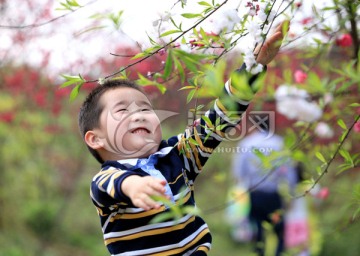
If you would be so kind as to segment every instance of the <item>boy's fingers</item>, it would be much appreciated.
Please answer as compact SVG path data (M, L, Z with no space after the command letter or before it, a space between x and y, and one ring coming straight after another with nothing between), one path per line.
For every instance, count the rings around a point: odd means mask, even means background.
M150 185L151 188L155 191L160 192L158 193L163 193L165 192L165 188L166 182L165 180L160 180L156 179L156 182L152 182Z
M149 210L154 208L156 209L160 207L160 204L149 197L148 195L144 194L142 196L134 200L134 202L133 202L135 206L141 208L145 210Z
M286 28L287 31L286 32L289 30L290 26L290 20L285 20L283 21L276 27L275 32L284 32L284 28Z

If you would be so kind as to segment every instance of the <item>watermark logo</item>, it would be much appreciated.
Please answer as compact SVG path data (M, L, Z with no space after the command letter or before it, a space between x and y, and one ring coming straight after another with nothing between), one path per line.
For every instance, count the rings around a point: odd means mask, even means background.
M275 133L275 111L259 111L239 112L234 112L228 112L229 116L237 116L242 118L237 125L233 126L226 127L218 126L224 134L224 139L228 141L237 141L243 138L248 134L253 131L257 131L266 135L266 139L272 137ZM197 111L196 115L192 112L188 112L188 124L189 126L193 125L194 120L200 120L202 116L207 115L207 111ZM194 123L199 123L197 121Z

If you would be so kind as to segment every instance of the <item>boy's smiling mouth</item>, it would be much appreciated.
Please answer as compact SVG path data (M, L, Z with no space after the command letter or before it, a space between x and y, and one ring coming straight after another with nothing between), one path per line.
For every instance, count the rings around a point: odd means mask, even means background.
M138 127L140 128L136 128L131 131L132 134L150 134L150 131L147 129L143 127Z

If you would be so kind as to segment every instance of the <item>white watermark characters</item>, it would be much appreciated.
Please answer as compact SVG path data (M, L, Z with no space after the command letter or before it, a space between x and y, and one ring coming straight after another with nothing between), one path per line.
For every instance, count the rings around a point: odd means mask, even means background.
M258 148L242 147L237 146L235 147L222 147L220 146L216 148L214 152L217 153L239 153L254 153L269 154L274 151L275 151L275 149L271 147L256 147Z

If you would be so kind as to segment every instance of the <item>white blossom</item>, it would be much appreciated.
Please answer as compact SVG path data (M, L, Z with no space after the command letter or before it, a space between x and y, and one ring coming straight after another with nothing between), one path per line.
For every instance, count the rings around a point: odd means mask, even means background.
M233 30L236 24L240 22L241 20L237 11L238 10L233 9L229 9L219 13L210 20L212 26L210 31L216 34L220 34L223 30L229 32Z
M263 65L259 63L258 63L250 69L250 73L255 75L256 74L257 74L263 71Z
M246 49L245 50L243 54L245 56L243 57L245 65L246 65L247 69L251 69L250 68L253 66L257 64L256 61L255 56L252 50L248 48ZM250 70L246 70L248 71Z
M275 17L276 14L273 8L270 12L270 13L267 14L265 11L268 5L270 5L270 3L262 2L258 4L260 4L260 9L258 13L258 17L261 23L263 23L267 20L266 19L271 22Z
M308 94L305 90L299 89L296 87L285 84L278 87L275 93L275 99L279 101L289 97L292 98L296 98L309 99L309 95Z
M249 20L246 25L246 27L249 33L249 37L250 36L257 42L261 41L261 31L260 24L254 20Z
M321 138L332 138L334 136L334 132L328 124L324 122L319 122L315 128L314 133Z
M301 89L296 88L295 86L282 85L277 88L275 94L276 104L276 108L278 112L284 115L290 119L295 119L301 121L309 122L313 122L319 119L322 115L322 110L316 102L310 101L310 97L306 91Z
M255 56L253 52L250 48L246 48L243 54L243 60L246 66L246 71L250 72L252 74L257 74L263 71L263 65L259 63L256 62Z

